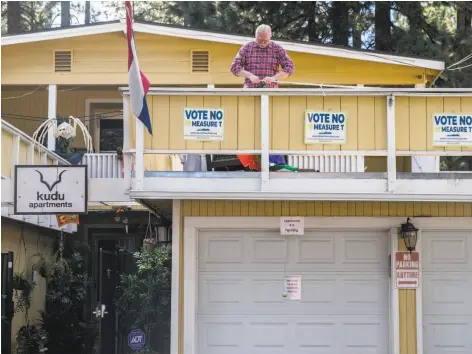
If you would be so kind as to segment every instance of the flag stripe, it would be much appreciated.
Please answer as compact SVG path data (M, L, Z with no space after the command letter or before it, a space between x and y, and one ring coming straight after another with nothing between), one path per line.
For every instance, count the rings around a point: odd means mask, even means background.
M151 121L147 104L146 95L150 87L150 83L146 76L140 71L138 61L132 25L133 21L132 12L132 6L130 1L125 1L126 15L127 33L128 55L128 76L130 95L131 107L133 115L137 117L146 127L152 136L152 130Z

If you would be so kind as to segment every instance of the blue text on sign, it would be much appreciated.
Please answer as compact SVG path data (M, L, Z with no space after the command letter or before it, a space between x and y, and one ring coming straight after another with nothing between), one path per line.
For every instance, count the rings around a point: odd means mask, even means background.
M345 121L345 117L343 113L335 113L331 114L327 113L307 113L309 123L328 123L343 124Z
M189 120L189 119L196 120L222 120L223 118L223 112L220 110L187 110L185 111L186 119Z

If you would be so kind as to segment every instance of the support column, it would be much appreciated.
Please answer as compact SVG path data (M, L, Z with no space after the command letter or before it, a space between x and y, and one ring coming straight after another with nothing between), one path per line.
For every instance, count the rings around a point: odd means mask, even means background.
M269 183L269 152L270 148L269 137L270 132L269 123L269 95L261 95L261 183L261 190L264 190L265 185Z
M387 97L387 142L388 146L387 167L387 188L389 193L395 193L396 175L396 144L395 121L395 98L392 94Z
M48 118L56 118L57 114L57 85L55 84L50 84L48 88ZM52 128L49 128L48 133L47 147L49 151L54 151L56 147L56 140L54 136L53 137L53 132Z
M136 125L136 158L135 173L136 189L140 191L143 187L144 171L144 124L137 118L135 119Z
M126 188L131 189L131 183L132 161L132 155L128 152L124 152L130 149L130 99L128 95L123 95L123 156L123 170L122 174L125 181Z

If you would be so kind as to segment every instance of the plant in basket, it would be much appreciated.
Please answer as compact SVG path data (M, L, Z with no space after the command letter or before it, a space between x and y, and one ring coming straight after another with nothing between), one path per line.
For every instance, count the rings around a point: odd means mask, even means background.
M157 245L157 239L152 237L148 237L143 240L143 249L146 251L151 251L155 249Z

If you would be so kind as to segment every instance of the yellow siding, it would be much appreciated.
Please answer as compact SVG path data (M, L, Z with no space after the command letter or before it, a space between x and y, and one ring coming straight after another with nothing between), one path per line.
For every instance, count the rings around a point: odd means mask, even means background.
M397 150L408 151L436 151L434 150L442 151L446 150L465 151L470 150L470 148L460 147L433 147L432 143L433 123L432 118L433 114L443 112L468 113L472 113L472 97L396 97L396 138Z
M1 145L2 145L1 167L1 171L2 175L7 177L11 177L12 157L10 152L12 147L13 141L13 136L7 132L3 130L2 131L2 141Z
M278 150L387 150L386 114L386 97L350 96L339 97L333 96L319 97L275 96L270 98L269 106L271 149ZM230 97L220 96L149 96L153 127L163 127L153 138L145 131L145 149L158 149L217 150L221 149L256 150L260 149L260 98L249 96ZM427 97L396 97L396 138L397 150L408 151L443 150L445 149L432 147L432 114L440 111L465 112L472 112L472 98L466 97ZM343 145L320 144L310 145L304 144L304 113L306 109L311 110L346 111L348 115L347 130L347 143ZM184 107L206 107L223 108L225 112L225 136L223 142L206 142L184 141L183 136L183 111ZM462 148L449 148L460 152ZM130 133L134 136L133 128Z
M311 150L316 148L323 150L370 150L381 150L386 149L386 106L384 97L313 97L280 96L269 98L271 148L275 150ZM260 150L260 98L249 96L230 97L222 96L148 96L153 126L163 129L156 129L156 136L152 137L145 130L145 148L159 150L178 150L182 149L191 150L218 150L222 149L243 150ZM325 144L321 145L310 145L304 144L304 113L306 109L317 110L346 110L348 114L348 124L347 142L346 146ZM223 142L210 142L186 141L183 137L183 111L184 107L205 107L222 108L225 112L225 136ZM134 128L130 132L134 144Z
M37 255L40 252L47 256L52 255L54 239L57 233L51 230L37 228L25 223L22 228L21 223L7 219L2 217L2 221L1 252L14 252L14 272L23 273L28 277L32 278L32 266L38 260ZM44 309L44 305L46 288L46 280L37 274L37 285L33 292L32 297L31 307L29 311L29 321L34 323L39 317L38 311ZM12 333L13 349L15 346L15 338L19 328L26 324L24 313L19 312L14 315L12 323Z
M48 92L39 90L22 98L6 99L2 100L2 119L10 123L31 137L34 132L48 116ZM57 115L64 117L68 117L71 115L75 117L80 117L85 124L94 123L89 117L84 118L86 107L86 99L121 99L118 89L108 90L76 90L62 91L59 87L57 95ZM34 88L20 91L2 90L2 97L17 97L31 92ZM72 146L75 147L84 147L84 141L80 128L77 128L77 135Z
M2 84L78 84L83 85L92 84L127 85L127 50L125 38L121 32L6 46L2 50ZM153 84L164 85L186 84L193 85L206 85L210 83L225 85L242 85L243 80L232 75L229 70L233 58L241 45L228 44L173 37L135 33L138 51L140 67ZM410 66L396 65L293 52L288 51L296 66L296 71L289 81L335 84L410 85L424 83L427 72L435 76L438 72ZM210 73L191 73L190 53L194 49L210 51ZM72 73L55 73L53 66L53 50L72 50Z
M393 216L420 216L443 217L447 216L462 217L472 217L472 203L443 203L421 202L340 202L322 201L318 202L302 201L256 201L234 200L186 200L180 202L181 206L179 250L180 258L180 269L183 270L184 228L184 217L189 216L305 216ZM414 290L399 290L400 330L400 354L416 354L416 299ZM178 353L183 354L183 315L185 310L183 306L183 294L184 290L183 271L179 275L179 335L180 339ZM402 250L404 246L402 242L399 242L399 249Z

